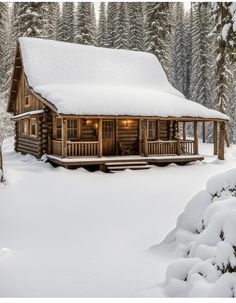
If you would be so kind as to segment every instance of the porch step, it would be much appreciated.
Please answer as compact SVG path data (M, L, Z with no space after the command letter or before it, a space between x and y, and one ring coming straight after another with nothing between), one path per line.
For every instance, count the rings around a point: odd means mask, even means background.
M145 161L137 161L133 160L135 161L129 161L113 162L109 162L104 165L109 166L111 166L116 165L114 166L121 165L145 165L149 163Z
M110 162L105 164L108 171L113 172L121 171L126 169L137 170L147 169L151 168L151 165L148 165L148 162L144 161L131 161L133 162L127 161L128 162L123 161L125 162Z

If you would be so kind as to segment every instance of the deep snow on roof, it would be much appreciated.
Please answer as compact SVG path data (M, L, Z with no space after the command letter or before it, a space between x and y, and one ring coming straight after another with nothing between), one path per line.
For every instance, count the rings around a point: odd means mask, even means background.
M44 98L54 104L60 114L93 115L115 115L177 117L186 116L227 119L227 116L196 103L185 99L182 94L171 86L159 62L154 55L142 52L109 49L41 39L24 37L19 39L24 68L30 87Z

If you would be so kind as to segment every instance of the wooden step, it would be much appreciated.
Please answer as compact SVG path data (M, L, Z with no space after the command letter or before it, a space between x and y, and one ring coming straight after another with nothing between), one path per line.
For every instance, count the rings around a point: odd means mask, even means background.
M106 168L112 172L120 170L130 169L135 170L148 169L152 167L151 165L135 165L137 166L130 165L132 166L128 165L124 165L120 166L109 166Z
M149 163L145 161L126 161L128 162L122 161L124 162L108 162L104 164L107 166L115 166L119 165L117 166L122 165L146 165Z

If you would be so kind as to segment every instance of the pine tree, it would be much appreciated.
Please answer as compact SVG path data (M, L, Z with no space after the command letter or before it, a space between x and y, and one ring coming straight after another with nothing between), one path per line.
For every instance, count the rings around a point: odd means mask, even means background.
M59 33L59 37L61 41L68 42L74 42L74 28L75 24L74 11L74 3L72 2L63 2L62 6L61 23Z
M131 50L142 51L144 50L144 22L143 7L142 3L138 2L128 2L128 7L129 27L129 47Z
M118 14L118 9L119 3L117 2L108 2L107 7L107 27L108 43L108 47L110 48L114 48L115 46L115 35L116 21Z
M129 31L128 22L128 18L127 3L123 2L119 2L121 3L118 3L118 9L117 16L115 20L115 31L114 48L121 49L128 49L129 47L128 35Z
M146 44L145 48L147 52L151 52L157 57L165 71L168 76L170 76L170 55L169 51L170 47L170 39L171 27L170 20L171 22L170 15L170 4L167 2L150 2L146 4Z
M95 44L95 34L97 34L93 32L94 28L93 22L94 22L92 15L91 2L79 2L77 8L77 18L76 29L75 42L80 44L91 45Z
M8 4L6 3L0 2L0 64L1 68L0 73L0 94L4 93L3 92L3 86L5 74L4 67L4 59L6 43L7 28L8 16Z
M108 38L107 27L106 10L105 2L101 2L100 5L99 16L98 27L98 31L97 42L98 46L103 47L108 47Z
M211 22L210 6L209 3L202 3L194 3L193 7L192 28L191 38L192 38L191 70L190 79L190 99L199 103L205 106L209 106L212 95L211 94L212 89L211 86L211 79L213 71L212 68L212 52L211 33L213 29L213 26Z
M185 16L185 38L186 56L186 98L190 99L190 83L192 68L192 29L193 25L192 14L192 6L191 4L190 12L187 12Z
M214 9L214 13L216 24L217 45L216 46L217 59L216 66L216 74L218 75L217 86L217 98L216 102L218 110L224 113L229 113L229 98L228 94L229 90L229 84L232 79L232 74L228 67L228 61L234 62L235 57L234 53L236 49L231 47L231 42L235 43L232 39L234 33L231 7L232 3L230 2L216 2Z
M57 2L51 2L47 4L48 6L47 26L47 34L48 38L56 40L58 35L57 30L58 32L58 26L60 19L60 4Z
M186 96L187 94L186 74L187 68L186 64L187 60L186 53L185 34L185 23L184 4L181 2L177 2L175 5L175 12L174 29L172 37L172 49L173 71L173 82L175 87Z

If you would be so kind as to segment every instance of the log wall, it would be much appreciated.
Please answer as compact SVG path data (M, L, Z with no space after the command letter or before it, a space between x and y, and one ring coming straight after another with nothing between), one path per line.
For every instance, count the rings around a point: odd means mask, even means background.
M43 109L43 105L41 101L35 96L31 93L29 89L27 88L26 81L23 70L21 73L19 84L18 91L16 99L16 108L15 115L21 114L26 112L38 110ZM26 96L30 96L30 106L25 106L25 98Z

